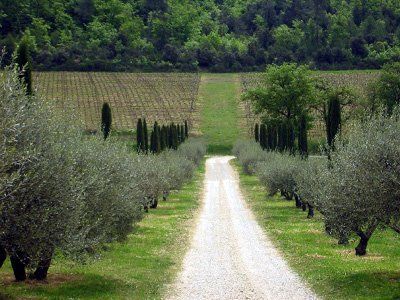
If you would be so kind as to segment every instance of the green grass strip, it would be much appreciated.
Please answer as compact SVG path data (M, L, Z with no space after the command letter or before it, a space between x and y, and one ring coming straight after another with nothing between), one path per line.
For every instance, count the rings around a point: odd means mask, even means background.
M230 154L231 150L239 135L239 109L238 105L239 89L238 74L203 74L199 94L202 102L200 131L202 132L208 145L208 154Z

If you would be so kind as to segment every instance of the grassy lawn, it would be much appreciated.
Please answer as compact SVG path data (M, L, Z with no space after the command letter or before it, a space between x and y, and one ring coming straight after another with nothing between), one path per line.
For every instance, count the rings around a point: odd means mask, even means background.
M135 233L130 235L126 243L113 245L109 250L103 253L100 260L92 261L83 266L80 266L60 257L56 258L49 272L49 282L45 284L36 284L16 283L12 282L12 271L8 262L0 271L0 299L27 299L160 299L163 293L165 285L172 282L181 264L182 259L188 245L188 235L192 225L191 220L199 204L198 200L204 174L204 163L195 175L195 179L178 192L172 193L168 201L160 203L159 208L152 210L139 224Z
M260 224L284 255L293 269L297 271L319 295L326 299L400 299L400 236L394 232L381 230L372 236L368 249L368 254L364 257L355 257L354 252L356 240L351 241L350 245L346 246L337 245L337 241L324 233L323 223L320 214L311 220L307 219L305 214L294 207L294 201L286 201L279 197L267 197L265 191L260 185L256 176L245 175L237 164L235 165L239 171L242 189L250 206L255 213Z
M203 74L199 94L202 104L200 130L205 138L208 145L208 153L213 154L230 154L233 145L238 138L239 134L239 107L238 107L240 83L236 74Z

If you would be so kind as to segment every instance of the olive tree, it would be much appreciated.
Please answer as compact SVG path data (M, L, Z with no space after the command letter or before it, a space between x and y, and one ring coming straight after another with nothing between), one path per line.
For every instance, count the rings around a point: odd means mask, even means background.
M2 75L0 90L0 154L1 158L0 169L0 232L1 264L5 258L4 253L9 253L16 280L26 279L26 269L32 270L31 277L40 280L45 279L53 256L56 251L77 259L81 259L102 249L106 243L124 239L131 230L134 222L140 219L141 214L137 184L134 176L135 166L131 156L120 147L105 143L99 137L91 138L86 137L80 124L75 124L72 114L70 119L58 113L42 100L34 98L28 98L18 79L16 69L7 69Z
M359 237L360 241L355 250L357 255L365 255L369 239L379 226L386 226L399 232L400 208L400 146L397 139L400 128L399 113L395 112L390 118L380 115L358 124L354 126L346 140L336 141L336 151L332 153L330 168L320 168L313 183L314 189L310 190L306 197L315 204L317 208L324 216L326 226L332 233L340 238L354 234Z

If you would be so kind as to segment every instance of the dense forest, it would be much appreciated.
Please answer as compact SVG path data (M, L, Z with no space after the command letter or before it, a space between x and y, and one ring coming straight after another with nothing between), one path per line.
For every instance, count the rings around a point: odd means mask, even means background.
M16 44L24 36L30 40L35 69L83 70L174 70L193 71L203 69L214 71L246 71L263 69L266 64L290 61L310 64L312 68L327 69L376 68L389 61L400 60L400 1L396 0L17 0L0 0L0 46L7 48L7 54L2 63L9 61Z

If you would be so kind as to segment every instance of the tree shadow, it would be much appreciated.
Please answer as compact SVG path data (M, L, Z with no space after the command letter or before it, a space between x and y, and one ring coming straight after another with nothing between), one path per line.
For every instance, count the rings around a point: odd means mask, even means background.
M20 296L29 295L29 298L33 297L55 299L65 298L68 299L83 299L118 298L121 292L130 290L131 294L133 287L129 285L121 280L110 278L95 274L76 275L60 274L50 274L48 280L45 282L30 281L22 282L16 282L9 278L4 278L0 284L7 288L7 292L14 296L14 298L21 299ZM14 299L8 295L0 293L0 300L7 299Z
M333 291L341 291L345 286L348 290L347 293L343 290L344 294L352 294L357 295L357 297L361 299L366 298L370 298L374 296L380 299L400 299L400 271L384 271L380 272L372 271L361 271L359 272L354 272L344 276L336 277L338 276L332 277L331 284ZM379 291L379 295L376 295L377 291ZM351 281L351 285L347 284Z

